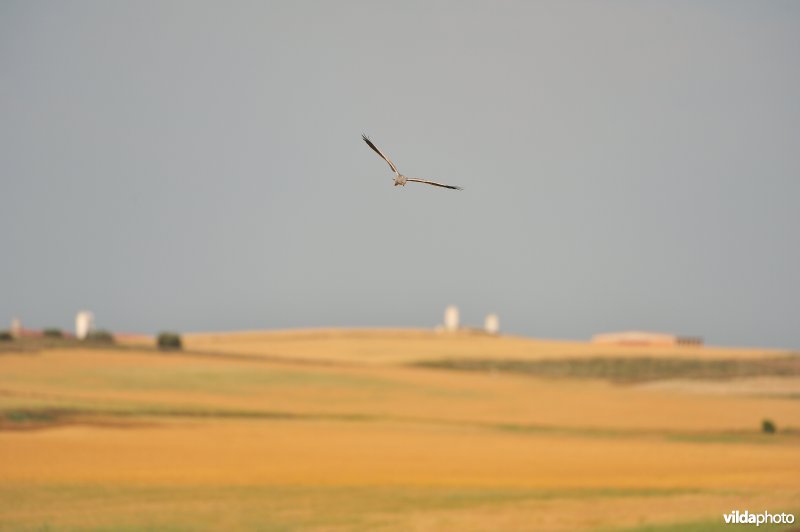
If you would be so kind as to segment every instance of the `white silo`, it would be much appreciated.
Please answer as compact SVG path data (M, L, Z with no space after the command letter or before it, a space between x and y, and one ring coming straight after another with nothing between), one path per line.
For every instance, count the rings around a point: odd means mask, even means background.
M22 335L22 324L20 319L16 317L12 319L10 331L11 335L15 338L20 338Z
M75 320L75 334L77 339L84 340L94 328L94 316L92 312L88 311L81 311L77 313Z
M495 314L490 314L486 316L484 325L485 331L489 334L495 335L499 333L499 317Z
M444 327L446 331L457 331L459 327L459 311L457 307L453 305L451 305L446 308L444 316Z

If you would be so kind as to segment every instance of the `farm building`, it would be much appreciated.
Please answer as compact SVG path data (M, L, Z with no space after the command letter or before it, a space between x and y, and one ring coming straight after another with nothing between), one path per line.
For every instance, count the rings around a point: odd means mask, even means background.
M612 345L631 345L654 346L703 345L703 338L692 336L681 336L669 334L640 331L625 331L620 332L597 334L592 337L592 343Z
M451 305L445 309L444 320L444 330L451 332L457 331L459 328L459 312L458 307Z
M499 317L495 314L490 314L486 316L484 324L484 329L486 333L495 335L499 333Z
M88 311L81 311L77 313L75 320L75 337L82 340L86 339L90 332L94 331L94 314Z

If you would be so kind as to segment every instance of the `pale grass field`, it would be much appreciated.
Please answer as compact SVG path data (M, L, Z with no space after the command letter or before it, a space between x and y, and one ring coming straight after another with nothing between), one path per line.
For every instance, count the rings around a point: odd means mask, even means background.
M537 356L533 340L472 335L437 336L413 331L302 332L266 333L261 352L255 334L190 336L189 349L304 360L300 363L199 354L107 349L72 349L0 354L0 409L6 417L0 429L0 529L23 530L628 530L723 530L721 515L736 509L800 512L800 402L795 394L773 395L771 389L797 390L798 378L757 378L707 383L714 391L666 382L622 385L589 379L544 379L510 374L470 373L398 366L398 362L446 356ZM761 435L759 422L768 416L779 424L779 434ZM732 356L763 356L763 351L736 350ZM580 356L576 345L565 347L564 356ZM582 345L588 356L598 356L594 346Z
M633 356L674 357L691 358L701 356L706 359L735 358L754 358L774 356L783 352L773 349L737 348L690 346L671 347L655 346L614 346L571 341L543 340L510 336L491 336L479 332L443 333L415 329L369 330L330 329L321 330L257 331L234 333L201 333L185 335L184 339L187 349L240 354L281 357L314 361L349 362L361 364L393 364L450 357L486 357L524 359L563 358L598 356L628 357Z

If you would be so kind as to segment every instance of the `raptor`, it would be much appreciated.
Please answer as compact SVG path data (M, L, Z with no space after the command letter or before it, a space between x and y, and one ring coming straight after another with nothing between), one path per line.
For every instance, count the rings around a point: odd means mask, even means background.
M392 170L395 174L394 181L394 186L405 186L407 182L413 182L422 183L444 188L458 190L463 190L461 187L444 184L428 180L407 177L399 172L395 165L366 135L362 134L362 138L368 145L372 149L383 159L387 162Z

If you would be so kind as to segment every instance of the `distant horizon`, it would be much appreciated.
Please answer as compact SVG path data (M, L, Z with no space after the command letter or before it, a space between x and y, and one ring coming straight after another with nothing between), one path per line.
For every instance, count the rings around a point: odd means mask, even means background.
M155 331L116 330L103 327L96 327L92 330L107 330L115 335L124 336L155 338L160 332L175 332L182 335L203 334L221 334L254 333L263 332L267 333L317 331L393 331L426 332L442 334L453 334L453 332L437 330L442 324L431 326L348 325L324 326L301 326L274 328L269 327L257 328L186 330L164 329ZM585 338L565 338L542 335L532 335L510 331L505 331L501 328L497 336L515 337L536 340L560 342L592 343L592 336ZM723 344L709 341L701 335L702 347L723 348L735 348L758 349L793 352L798 351L798 347L788 346L780 346ZM639 332L672 335L677 337L697 335L684 335L679 332L660 330L622 329L610 331L599 331L595 334ZM52 324L40 327L27 327L22 321L22 330L41 332L50 328L55 328L73 336L75 327L65 327ZM478 324L460 324L458 332L483 331L483 327ZM616 344L624 347L633 348L636 344Z

